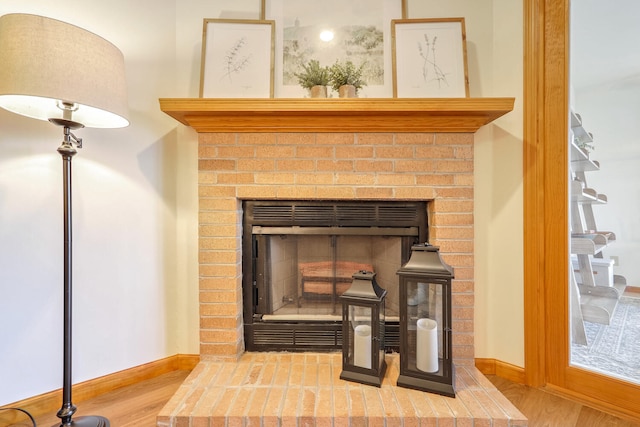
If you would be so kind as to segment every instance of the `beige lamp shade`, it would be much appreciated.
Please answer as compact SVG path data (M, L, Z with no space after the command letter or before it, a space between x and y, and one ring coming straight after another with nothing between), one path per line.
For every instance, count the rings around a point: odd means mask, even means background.
M124 60L120 50L105 39L79 27L53 19L29 14L8 14L0 17L0 107L18 114L42 120L65 119L80 123L85 127L106 128L117 128L129 126Z

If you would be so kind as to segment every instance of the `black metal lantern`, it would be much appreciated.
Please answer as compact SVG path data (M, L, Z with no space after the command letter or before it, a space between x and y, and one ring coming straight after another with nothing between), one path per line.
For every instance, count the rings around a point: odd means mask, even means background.
M452 318L451 285L453 277L452 268L441 260L438 247L427 244L413 245L410 260L396 272L400 278L400 374L397 381L398 386L431 392L455 398L454 382L455 374L452 359Z
M353 381L380 387L386 368L386 363L384 357L384 303L387 291L381 288L375 280L375 272L361 271L352 275L353 280L350 288L340 296L342 307L342 371L340 375L341 379Z

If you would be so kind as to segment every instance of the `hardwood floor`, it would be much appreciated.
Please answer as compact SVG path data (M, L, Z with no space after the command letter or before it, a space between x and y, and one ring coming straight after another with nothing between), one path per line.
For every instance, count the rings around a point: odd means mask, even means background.
M155 427L157 414L186 378L190 371L178 370L136 384L118 389L80 403L74 402L79 409L75 416L90 415L100 415L108 418L112 427ZM50 415L36 418L37 426L60 426L60 420L54 412ZM32 422L24 415L24 421L9 426L32 427ZM0 416L0 427L7 426Z
M503 378L492 375L487 375L488 379L528 418L530 427L635 427L640 426L640 422L634 422L621 419L572 401L535 388L512 382Z
M92 414L106 416L110 421L112 427L155 427L155 416L185 379L189 372L184 370L179 370L104 394L100 396L80 403L77 415ZM560 397L494 376L487 376L491 381L529 420L529 427L640 427L640 422L635 423L623 420ZM36 418L37 426L59 426L59 420L54 414ZM32 427L31 423L25 416L23 421L9 425L16 427ZM3 423L0 415L0 427L6 427Z

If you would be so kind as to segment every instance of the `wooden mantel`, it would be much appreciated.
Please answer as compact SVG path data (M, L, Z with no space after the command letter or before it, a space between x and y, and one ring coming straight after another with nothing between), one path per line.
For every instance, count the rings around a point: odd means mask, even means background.
M375 98L281 99L223 99L201 98L160 98L161 110L185 125L191 127L200 133L209 132L402 132L475 132L481 127L511 111L514 105L514 98Z

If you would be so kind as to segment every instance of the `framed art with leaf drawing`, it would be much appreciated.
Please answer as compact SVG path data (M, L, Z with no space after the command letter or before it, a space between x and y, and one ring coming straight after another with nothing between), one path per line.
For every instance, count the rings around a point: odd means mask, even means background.
M393 93L391 54L391 20L406 17L406 0L262 0L261 18L274 20L276 24L275 61L275 97L284 97L297 98L305 96L306 92L298 83L295 75L303 71L303 64L307 64L312 60L318 60L321 66L331 66L338 61L344 63L350 60L357 68L363 64L365 85L359 92L359 97L391 97Z
M392 30L393 52L392 56L393 68L393 81L394 97L415 98L442 98L469 97L469 91L467 64L466 41L464 18L410 19L392 21Z
M274 22L265 20L204 19L200 89L200 97L209 98L273 98Z

